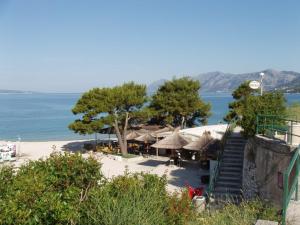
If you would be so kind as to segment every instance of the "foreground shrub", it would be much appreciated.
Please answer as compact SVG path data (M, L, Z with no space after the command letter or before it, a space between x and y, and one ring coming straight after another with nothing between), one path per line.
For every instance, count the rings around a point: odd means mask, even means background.
M98 162L91 158L87 159L83 159L80 155L69 155L53 155L45 161L41 160L29 162L28 164L21 167L17 174L14 175L11 168L5 167L1 169L0 174L1 184L4 180L5 185L2 189L5 187L5 191L1 192L0 207L0 224L67 224L74 223L79 220L79 216L80 205L85 195L89 189L97 185L103 179Z
M198 216L193 224L202 225L251 225L255 224L258 219L261 219L273 221L280 221L280 216L278 216L277 209L271 206L271 205L259 200L256 200L247 202L247 201L243 202L239 205L228 204L223 208L219 210L210 213L206 212Z
M146 174L140 173L142 174L127 174L117 177L110 182L100 188L96 188L90 191L89 196L82 209L82 217L81 224L101 224L105 225L112 224L110 225L127 224L141 224L145 225L162 224L168 224L166 215L168 207L167 194L165 187L166 185L166 181L165 176L161 178L155 175Z
M245 202L238 206L232 205L225 206L222 210L197 214L193 208L187 192L168 194L166 190L166 176L160 177L155 175L140 173L130 174L126 173L109 181L105 180L100 171L100 164L92 158L83 159L81 155L53 155L46 160L31 162L21 167L16 174L11 167L0 167L0 220L0 224L72 224L127 225L190 225L194 224L201 225L228 225L253 224L259 219L279 220L275 209L259 201Z

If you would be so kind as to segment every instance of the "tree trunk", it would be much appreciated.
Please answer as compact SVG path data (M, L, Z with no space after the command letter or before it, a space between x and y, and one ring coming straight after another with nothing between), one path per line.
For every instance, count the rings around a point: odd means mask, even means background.
M115 119L114 125L115 131L116 129L116 134L118 139L119 147L120 145L121 152L123 156L128 154L127 149L127 141L125 136L125 139L126 145L124 145L124 141L120 132L117 119Z
M114 125L116 132L116 133L120 147L121 151L123 156L128 154L127 144L127 140L126 138L127 134L128 122L130 118L129 115L128 111L126 114L125 123L123 129L122 135L121 132L119 128L117 119L115 119Z

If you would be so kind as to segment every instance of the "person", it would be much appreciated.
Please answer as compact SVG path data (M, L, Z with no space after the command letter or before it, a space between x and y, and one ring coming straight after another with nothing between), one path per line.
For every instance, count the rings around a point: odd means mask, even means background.
M182 165L181 166L182 162L181 154L178 150L177 155L177 164L180 168Z

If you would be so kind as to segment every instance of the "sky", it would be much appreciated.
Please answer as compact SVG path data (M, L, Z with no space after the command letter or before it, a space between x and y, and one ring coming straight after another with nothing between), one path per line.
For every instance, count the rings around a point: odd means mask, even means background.
M193 76L204 72L217 71L240 73L259 71L269 68L280 70L292 70L300 72L300 0L278 0L187 0L183 1L169 0L123 0L117 1L81 0L0 0L0 89L7 89L52 92L82 92L94 87L100 87L118 85L130 80L147 84L160 79L169 79L175 76L189 75Z

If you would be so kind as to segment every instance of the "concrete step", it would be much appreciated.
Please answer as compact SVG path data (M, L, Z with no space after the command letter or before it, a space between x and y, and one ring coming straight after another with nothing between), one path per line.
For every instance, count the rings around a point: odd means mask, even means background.
M239 144L244 144L244 145L248 142L246 140L242 139L227 139L226 144L236 143Z
M237 187L228 187L216 186L214 193L225 194L235 194L239 195L243 193L242 192L241 188Z
M242 177L240 176L234 176L222 175L221 177L220 175L218 181L225 182L235 182L241 184L242 182Z
M230 188L239 188L239 189L241 188L241 184L240 182L230 181L223 181L219 180L216 182L216 186Z
M242 163L243 161L243 157L223 157L222 160L222 162L230 163L231 162L238 163L238 162Z
M223 155L228 154L245 155L244 154L244 152L240 150L233 149L229 149L227 148L225 149L224 150Z
M220 177L225 176L239 177L242 178L242 174L241 171L220 171Z
M221 164L221 168L224 166L225 167L240 168L244 167L243 166L243 162L223 162L222 160Z
M228 143L227 141L225 145L227 146L231 146L244 147L245 145L246 144L242 142L238 142L230 141Z
M236 153L231 154L230 152L227 152L223 154L223 158L242 158L243 160L243 154L239 153L238 154Z
M237 167L224 166L220 168L220 172L237 172L241 173L243 169L238 167Z
M244 151L244 147L242 146L236 146L230 145L226 145L224 149L224 150L228 149L229 150L233 150Z

